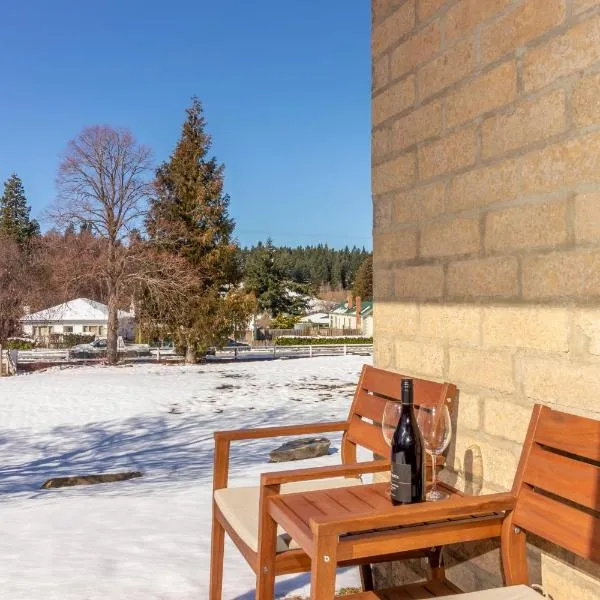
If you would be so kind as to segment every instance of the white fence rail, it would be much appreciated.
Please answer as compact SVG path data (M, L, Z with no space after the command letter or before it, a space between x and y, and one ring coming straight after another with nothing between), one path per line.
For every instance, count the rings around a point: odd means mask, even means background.
M57 363L69 361L69 350L38 349L40 350L18 350L18 363L28 363L39 362L50 363L57 362Z
M254 355L270 355L275 357L280 356L304 356L308 357L330 355L342 355L357 354L364 355L373 353L373 344L322 344L320 345L290 345L253 348L249 350L237 350L237 356ZM230 355L236 353L236 348L227 348L217 352L217 355Z
M216 357L249 358L306 357L345 355L357 354L362 355L373 354L373 344L327 344L325 345L301 345L261 347L248 349L228 348L217 351ZM47 363L84 362L88 360L84 358L80 359L70 356L69 350L36 349L34 350L19 350L16 357L16 363ZM183 360L183 357L167 352L159 352L153 348L149 350L151 355L143 358L148 360L167 361L174 361Z

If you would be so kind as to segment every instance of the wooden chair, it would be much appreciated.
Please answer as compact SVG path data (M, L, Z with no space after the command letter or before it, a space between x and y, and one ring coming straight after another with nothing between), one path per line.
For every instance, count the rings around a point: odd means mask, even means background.
M405 507L376 524L366 516L363 523L339 524L338 532L351 531L355 534L377 527L407 526L407 537L412 523L430 523L445 518L460 520L480 518L505 506L501 530L501 552L504 580L507 587L466 594L458 594L434 581L374 592L344 596L344 600L405 600L443 596L448 600L539 600L541 596L529 587L526 542L526 532L532 533L595 563L600 563L600 421L579 417L536 404L534 409L511 493L459 498L428 504Z
M265 577L262 558L267 549L261 536L265 512L265 497L276 489L283 493L362 484L361 475L389 470L389 449L383 439L380 425L385 404L390 399L399 400L402 375L364 365L347 419L343 421L268 428L215 432L212 537L210 585L210 600L220 600L222 589L224 538L227 533L257 576L257 600L273 599L272 577ZM269 474L270 488L258 485L250 488L228 488L229 450L232 441L324 433L342 432L341 465L285 471L278 480L277 473ZM277 537L276 575L311 571L310 558L283 532ZM456 387L450 384L414 379L415 405L439 406L446 402L452 411L456 395ZM357 458L358 445L386 459L358 463ZM364 589L372 589L371 571L368 564L360 568ZM405 553L394 553L393 556L381 557L381 561L407 557ZM419 555L429 555L434 562L436 553L430 551Z

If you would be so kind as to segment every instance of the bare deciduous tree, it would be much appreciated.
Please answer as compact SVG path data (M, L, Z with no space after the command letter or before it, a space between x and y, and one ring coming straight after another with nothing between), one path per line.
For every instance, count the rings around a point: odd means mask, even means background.
M57 182L59 196L50 214L58 225L78 224L87 227L101 242L101 250L95 263L94 272L86 275L95 277L104 284L108 308L108 362L114 364L117 360L118 307L123 301L131 281L132 269L130 264L131 252L128 242L129 237L139 224L146 210L148 196L151 190L147 179L151 166L151 151L146 147L138 144L130 132L105 126L95 126L83 130L78 137L70 142L60 167Z

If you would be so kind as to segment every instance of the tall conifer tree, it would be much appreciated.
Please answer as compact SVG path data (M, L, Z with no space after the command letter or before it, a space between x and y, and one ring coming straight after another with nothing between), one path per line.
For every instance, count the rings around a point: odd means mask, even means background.
M196 277L195 290L186 300L164 312L157 306L155 317L179 336L181 345L186 347L186 362L195 362L197 356L210 346L216 345L232 331L234 322L240 323L242 313L252 313L251 298L235 290L240 278L237 245L231 240L235 222L228 214L229 198L224 192L224 168L214 157L210 157L211 139L207 132L201 104L198 99L194 98L184 123L179 141L170 159L158 168L155 180L155 192L146 221L146 227L152 244L187 260Z
M16 174L12 174L9 179L5 182L3 195L0 198L0 235L12 240L21 246L25 245L33 238L39 236L40 232L39 223L34 219L30 219L30 208L28 205L23 185L21 180Z

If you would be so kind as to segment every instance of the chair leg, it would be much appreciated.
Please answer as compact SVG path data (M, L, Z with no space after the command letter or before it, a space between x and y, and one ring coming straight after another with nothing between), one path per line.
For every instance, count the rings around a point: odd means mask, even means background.
M261 516L258 561L258 570L256 580L256 600L273 600L274 596L275 580L275 562L277 530L277 524L265 510Z
M445 570L443 560L443 546L439 546L431 549L428 553L428 558L430 574L430 579L435 580L445 580Z
M363 592L372 591L374 590L374 586L372 569L371 565L368 563L359 566L361 583L361 587Z
M224 551L225 531L223 527L216 517L214 503L213 506L212 530L211 553L209 600L221 600L222 594L223 569L224 557Z

